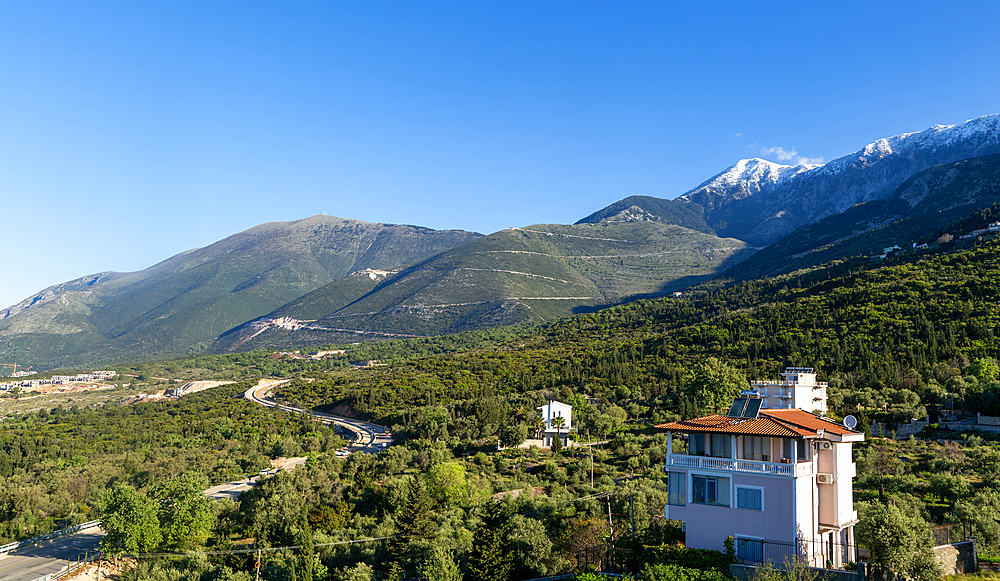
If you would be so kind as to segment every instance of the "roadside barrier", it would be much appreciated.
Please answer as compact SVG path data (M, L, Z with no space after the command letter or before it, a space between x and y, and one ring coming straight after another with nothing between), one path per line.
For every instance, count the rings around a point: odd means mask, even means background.
M14 550L19 548L36 544L48 540L75 533L81 530L101 525L101 520L94 520L88 522L58 530L47 534L29 539L6 544L0 547L0 555L4 555Z

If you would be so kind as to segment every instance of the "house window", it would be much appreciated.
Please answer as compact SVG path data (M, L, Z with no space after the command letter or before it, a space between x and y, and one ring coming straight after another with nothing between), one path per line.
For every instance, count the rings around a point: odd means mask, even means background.
M705 439L705 434L691 434L689 437L689 455L704 456L706 455Z
M755 436L743 436L743 459L750 460L762 461L766 462L770 461L770 438Z
M764 562L764 539L756 537L747 537L738 535L734 537L735 542L736 556L740 561Z
M730 479L726 477L692 475L692 503L705 504L724 506L730 506Z
M677 505L684 506L686 503L686 484L687 474L682 472L668 472L668 482L667 480L668 496L667 503L671 505Z
M752 510L763 511L763 488L736 486L737 508L747 509Z
M711 434L711 457L727 458L731 458L731 436L723 434Z

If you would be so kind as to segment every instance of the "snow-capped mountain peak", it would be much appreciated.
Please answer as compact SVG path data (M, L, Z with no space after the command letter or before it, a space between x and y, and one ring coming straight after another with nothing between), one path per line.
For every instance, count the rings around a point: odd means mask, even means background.
M793 231L797 227L846 210L855 204L889 197L906 178L927 167L1000 152L1000 114L976 118L959 125L936 125L919 132L901 134L876 140L857 151L821 165L786 166L757 158L741 160L726 170L679 197L677 201L699 205L707 223L721 235L736 237L755 244L766 245Z
M707 190L716 191L725 191L728 199L741 199L754 195L780 181L787 178L821 166L817 165L804 165L792 166L780 164L759 158L751 158L740 160L728 169L701 184L696 188L680 197L681 200L690 201L699 193Z

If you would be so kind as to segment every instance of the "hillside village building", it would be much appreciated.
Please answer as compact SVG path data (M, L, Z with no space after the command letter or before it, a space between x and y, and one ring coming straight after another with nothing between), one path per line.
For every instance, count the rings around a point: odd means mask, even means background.
M809 412L826 410L826 385L817 384L811 368L786 368L781 382L753 382L759 397L750 392L735 401L729 413L657 425L668 433L666 468L668 475L668 500L666 518L684 521L687 547L723 550L726 537L734 536L738 558L745 561L778 562L795 557L812 566L842 567L847 561L857 562L854 534L857 514L853 507L852 480L856 473L851 444L864 440L864 434ZM673 450L673 433L686 437L687 450ZM788 408L793 403L804 408Z
M545 429L542 434L543 446L547 447L551 447L553 439L557 437L561 438L563 446L568 445L568 434L572 429L572 406L564 403L553 400L544 406L541 406L537 408L545 422ZM553 420L560 416L563 420L563 424L557 428L553 425Z
M781 375L781 381L762 380L755 380L750 382L752 396L763 399L761 409L798 409L822 415L828 411L827 403L827 382L817 382L813 368L788 367Z

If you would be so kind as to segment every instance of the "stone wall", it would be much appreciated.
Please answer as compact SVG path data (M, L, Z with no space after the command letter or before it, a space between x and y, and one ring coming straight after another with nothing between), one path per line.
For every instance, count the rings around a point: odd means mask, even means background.
M969 573L974 573L978 571L978 562L976 552L976 543L974 539L971 540L952 544L934 547L935 559L941 567L945 575L951 575Z

